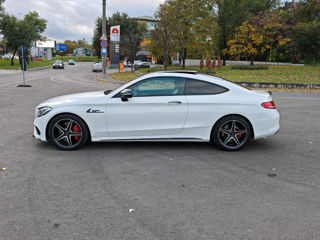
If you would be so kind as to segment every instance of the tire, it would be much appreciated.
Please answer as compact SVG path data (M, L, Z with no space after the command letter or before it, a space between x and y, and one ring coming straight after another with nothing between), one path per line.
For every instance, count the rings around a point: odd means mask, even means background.
M216 123L214 127L211 136L211 140L212 138L214 144L221 149L228 151L234 151L239 150L247 144L250 139L251 135L251 129L249 124L246 119L238 116L228 116L223 118Z
M55 145L58 148L62 150L73 150L78 149L84 146L88 139L89 133L88 129L86 125L83 120L76 116L71 114L63 114L54 118L49 125L48 129L48 133L49 141Z

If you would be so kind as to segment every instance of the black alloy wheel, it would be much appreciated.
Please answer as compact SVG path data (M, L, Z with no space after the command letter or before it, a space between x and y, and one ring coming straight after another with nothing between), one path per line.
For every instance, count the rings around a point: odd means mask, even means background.
M251 136L251 129L248 123L244 118L237 116L228 116L228 117L221 119L215 126L213 130L212 137L213 141L215 145L224 150L230 150L228 151L238 150L245 146L249 140Z
M65 150L73 150L82 147L86 142L88 138L88 131L87 127L84 123L80 118L70 114L65 114L55 117L51 122L49 126L49 139L54 145L60 149Z

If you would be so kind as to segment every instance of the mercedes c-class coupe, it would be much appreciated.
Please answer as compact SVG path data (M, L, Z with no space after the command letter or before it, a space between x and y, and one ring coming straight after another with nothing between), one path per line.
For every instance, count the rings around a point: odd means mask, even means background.
M238 150L245 146L250 139L257 139L273 135L279 130L279 115L270 93L248 89L228 81L212 76L197 74L197 72L179 72L160 72L143 75L113 90L82 93L62 96L47 100L36 107L34 125L34 138L44 141L49 141L59 148L65 150L73 150L81 147L88 141L98 142L107 141L187 141L212 142L218 147L225 150Z

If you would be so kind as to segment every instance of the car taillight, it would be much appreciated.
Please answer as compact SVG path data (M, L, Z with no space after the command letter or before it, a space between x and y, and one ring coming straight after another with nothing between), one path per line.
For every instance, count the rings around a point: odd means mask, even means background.
M268 101L270 102L264 102L260 105L263 107L267 109L276 109L276 107L273 101Z

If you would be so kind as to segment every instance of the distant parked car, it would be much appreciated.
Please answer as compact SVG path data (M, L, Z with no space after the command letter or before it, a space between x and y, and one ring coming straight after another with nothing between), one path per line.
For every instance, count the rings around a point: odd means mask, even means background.
M102 63L100 62L96 63L95 62L92 66L92 71L95 72L102 72Z
M150 63L148 62L136 62L134 65L135 70L136 69L145 68L150 68Z
M14 54L9 53L7 55L6 53L3 57L3 59L11 59L13 55ZM19 58L16 54L14 58L14 59L18 59Z
M69 60L68 63L68 65L75 65L75 64L74 60Z
M180 61L178 60L172 60L172 66L180 66Z
M63 61L55 61L53 65L53 69L64 69L64 65Z

